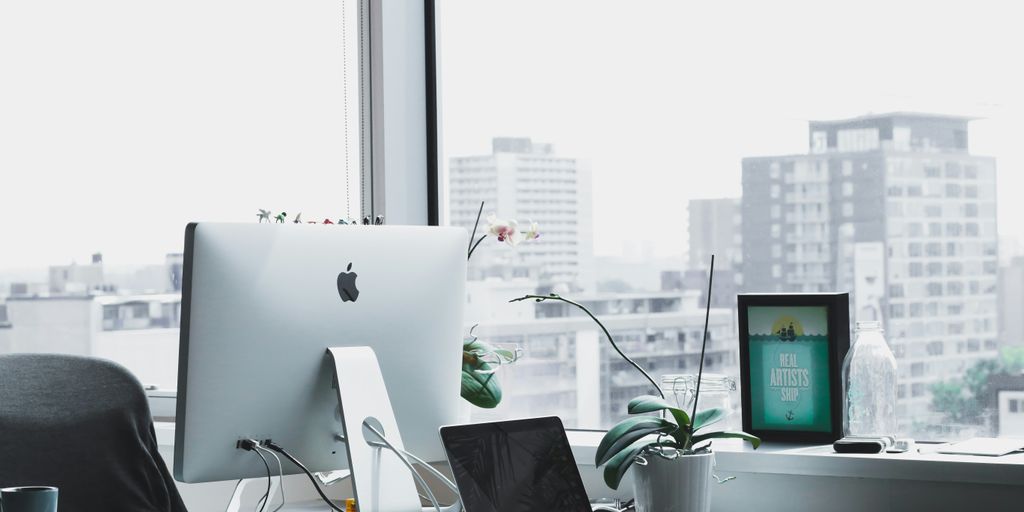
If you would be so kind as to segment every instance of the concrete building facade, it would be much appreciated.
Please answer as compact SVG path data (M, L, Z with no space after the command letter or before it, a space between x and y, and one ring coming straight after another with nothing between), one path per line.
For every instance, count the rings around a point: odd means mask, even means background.
M536 143L527 138L494 138L490 155L455 157L450 160L449 196L451 225L472 229L481 201L486 203L481 221L482 229L486 230L486 217L490 212L502 219L514 219L521 223L536 222L540 225L542 242L522 244L513 251L489 241L481 245L473 257L473 264L490 265L497 261L517 262L535 266L542 286L566 285L577 288L593 289L592 211L590 171L581 162L574 158L557 155L552 145Z
M896 113L836 121L810 122L808 154L745 158L743 162L743 288L751 292L804 292L851 291L853 319L882 319L900 368L899 415L907 424L933 421L936 416L929 408L931 382L957 375L977 359L996 357L998 350L996 183L994 159L968 153L968 118L922 114Z
M706 270L712 254L716 255L716 269L738 269L742 263L742 241L741 200L737 198L720 198L716 199L691 199L688 204L688 270Z
M1024 345L1024 256L1018 256L1011 259L1009 263L1000 269L999 289L1000 313L1000 342L1007 345Z
M499 371L504 395L503 403L493 410L473 409L473 420L487 420L522 416L559 415L569 428L607 428L626 415L625 406L635 396L654 393L649 383L615 353L594 322L578 310L564 303L550 301L541 303L527 302L505 306L514 309L506 318L494 318L480 323L475 333L491 343L518 345L524 349L525 358ZM699 303L696 291L585 295L575 298L600 317L620 347L660 382L660 377L667 374L696 374L699 364L705 307ZM730 376L738 381L738 344L732 311L728 309L711 309L705 371ZM739 425L739 392L734 396L732 421ZM521 316L524 308L529 308L527 316Z
M105 296L77 295L38 297L9 297L6 304L8 323L0 322L0 353L32 352L37 353L57 353L98 357L116 361L131 370L143 384L171 390L176 389L180 309L180 295L169 294L134 296Z

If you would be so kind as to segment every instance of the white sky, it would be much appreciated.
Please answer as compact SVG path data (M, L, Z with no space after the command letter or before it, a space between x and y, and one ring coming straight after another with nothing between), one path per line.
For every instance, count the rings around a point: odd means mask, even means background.
M1000 185L1000 231L1005 235L1024 236L1019 196L1024 187L1019 133L1024 120L1024 75L1020 64L1024 38L1014 2L810 1L806 2L580 1L520 1L443 0L442 29L445 144L448 155L488 153L493 135L528 136L555 144L560 154L590 159L594 174L595 250L600 254L617 254L625 244L654 240L657 254L682 253L685 243L685 200L691 198L740 195L741 157L807 152L807 120L839 118L897 110L972 115L988 118L971 125L971 151L997 157Z
M806 120L902 110L973 115L988 118L972 124L972 151L999 159L1001 233L1024 238L1019 196L1024 186L1019 136L1024 114L1020 19L1012 2L912 2L908 1L776 2L441 0L441 48L445 153L450 156L490 152L491 136L523 136L554 143L561 154L590 160L594 175L595 247L599 254L618 254L625 244L653 241L658 255L682 254L685 243L685 205L688 198L738 195L741 157L806 151ZM257 207L339 218L345 211L345 135L341 30L342 2L322 0L188 0L160 3L131 0L0 1L0 202L6 215L0 231L0 270L86 260L96 250L112 263L159 262L165 253L180 250L184 224L191 220L251 220ZM358 167L356 140L350 136L349 167Z
M331 0L177 0L170 2L127 0L5 0L0 3L0 204L8 214L0 228L0 270L88 260L92 251L103 251L107 263L161 263L168 252L181 252L185 223L195 220L255 221L258 207L303 214L305 219L346 216L346 165L358 170L358 145L353 124L349 160L345 159L345 73L342 46L342 6L351 7L347 20L354 23L354 3ZM348 74L353 99L358 89L355 54ZM349 105L350 121L358 120L358 102ZM358 180L352 181L352 196L358 198ZM352 199L352 212L358 212L358 200ZM358 34L349 32L353 49Z

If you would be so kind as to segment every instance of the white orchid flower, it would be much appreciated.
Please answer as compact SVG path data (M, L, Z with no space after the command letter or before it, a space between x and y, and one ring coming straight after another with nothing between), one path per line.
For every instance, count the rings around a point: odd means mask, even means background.
M488 222L489 226L488 230L489 234L495 236L499 242L506 242L514 246L518 244L517 229L517 222L513 220L506 221L498 219L492 214L488 216Z
M539 228L537 223L531 221L528 230L524 234L524 241L530 241L538 239L540 236Z

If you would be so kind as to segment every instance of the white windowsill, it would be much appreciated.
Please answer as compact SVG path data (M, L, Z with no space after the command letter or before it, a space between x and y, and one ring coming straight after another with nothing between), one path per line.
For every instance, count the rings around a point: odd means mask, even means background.
M734 472L875 479L1010 485L1024 485L1024 452L998 457L986 457L932 453L880 454L869 455L833 453L831 446L802 446L766 443L755 451L748 444L737 440L714 441L716 457L716 470L724 476ZM596 449L604 433L585 431L568 431L568 436L577 464L583 468L592 467ZM156 422L157 441L161 447L170 448L174 442L174 423ZM934 448L929 445L918 445L925 451Z
M910 452L903 454L835 454L830 445L802 445L766 443L756 450L746 443L736 439L714 441L716 457L716 471L724 476L734 472L825 477L837 477L1008 485L1024 485L1024 453L1016 453L1000 457L989 457ZM568 435L577 463L583 465L593 461L603 432L569 431ZM934 445L923 444L917 446L926 452L934 449Z

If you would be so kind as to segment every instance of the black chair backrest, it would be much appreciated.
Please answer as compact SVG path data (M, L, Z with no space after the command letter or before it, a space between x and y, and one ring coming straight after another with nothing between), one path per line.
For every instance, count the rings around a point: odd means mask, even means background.
M113 362L94 358L51 354L14 354L0 356L0 487L28 485L51 485L59 488L59 511L64 512L118 511L149 512L185 512L185 508L165 463L160 455L145 393L140 383L127 369Z

